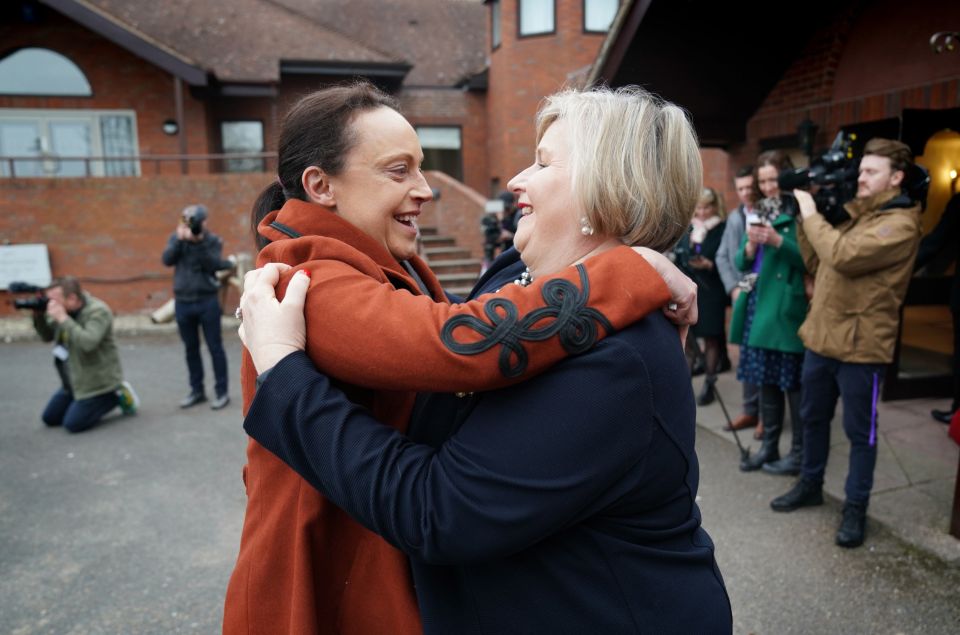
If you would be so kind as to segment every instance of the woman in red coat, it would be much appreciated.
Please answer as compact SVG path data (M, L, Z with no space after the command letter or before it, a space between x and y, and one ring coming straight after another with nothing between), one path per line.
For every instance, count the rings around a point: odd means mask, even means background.
M280 262L295 266L279 289L281 294L291 274L302 269L310 273L311 285L306 301L306 349L314 363L337 380L339 387L383 421L405 431L416 390L466 392L503 386L532 376L569 354L557 335L537 342L521 342L505 360L496 347L469 357L455 354L441 342L441 325L456 315L470 316L494 328L504 328L508 319L480 301L449 306L435 276L416 254L417 216L432 194L419 168L423 156L415 131L396 110L392 98L365 84L327 88L301 99L286 116L279 141L279 177L258 199L253 215L263 245L257 263ZM248 502L238 560L227 591L223 630L228 633L415 633L421 630L406 557L332 504L272 454L251 439L244 473ZM590 306L600 311L616 330L665 304L670 296L659 274L630 248L621 247L584 263L591 283ZM548 277L525 288L518 285L503 289L496 297L511 302L520 318L545 305L541 290ZM256 372L245 353L241 372L245 412L255 390ZM555 276L580 285L579 272L569 267Z

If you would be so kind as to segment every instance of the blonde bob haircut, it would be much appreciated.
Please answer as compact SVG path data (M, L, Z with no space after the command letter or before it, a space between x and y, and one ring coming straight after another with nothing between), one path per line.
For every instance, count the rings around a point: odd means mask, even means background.
M716 211L716 215L722 219L726 216L723 195L717 190L710 187L704 187L697 201L697 205L709 205L714 207Z
M538 144L548 128L559 119L569 122L571 156L572 188L589 223L599 233L618 237L627 245L638 245L661 251L671 248L688 228L698 199L702 193L702 166L696 134L682 109L634 85L613 90L603 86L585 91L564 90L546 98L537 115L536 126Z

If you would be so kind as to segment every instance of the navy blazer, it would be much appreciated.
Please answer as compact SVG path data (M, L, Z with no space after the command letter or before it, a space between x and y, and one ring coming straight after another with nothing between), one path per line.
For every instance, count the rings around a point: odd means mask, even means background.
M445 408L426 405L415 412L419 428L438 427L451 436L432 445L413 442L346 399L302 352L286 357L267 375L252 404L244 424L247 432L360 522L409 555L426 633L729 633L733 627L729 601L695 502L699 469L694 451L695 405L676 329L657 313L604 340L591 349L518 386L466 398L455 423L428 419ZM492 288L511 280L512 264L486 276Z

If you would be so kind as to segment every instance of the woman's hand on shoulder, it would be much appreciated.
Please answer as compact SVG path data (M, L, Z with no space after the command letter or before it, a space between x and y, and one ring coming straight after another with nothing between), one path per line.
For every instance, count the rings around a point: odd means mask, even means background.
M260 374L271 368L290 353L305 349L306 339L306 329L304 313L304 304L310 281L309 270L298 271L289 282L283 301L278 301L275 288L282 273L292 269L288 264L270 263L261 268L249 271L245 276L240 305L241 324L238 330L241 340L250 353L256 370Z
M670 291L671 301L663 311L669 320L680 327L686 327L696 323L698 318L697 305L697 285L663 254L648 248L635 246L631 248L644 258L657 272L663 279Z

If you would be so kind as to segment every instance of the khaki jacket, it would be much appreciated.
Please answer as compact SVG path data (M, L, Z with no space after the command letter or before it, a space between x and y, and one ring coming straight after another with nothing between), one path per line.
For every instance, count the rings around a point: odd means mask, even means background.
M113 315L109 307L102 301L84 292L84 305L76 315L68 317L63 323L58 324L42 314L34 315L34 327L44 341L53 341L64 346L70 352L67 364L74 399L86 399L116 390L123 378L119 356L112 332Z
M921 235L920 208L897 190L889 190L878 195L852 201L845 206L852 219L834 228L819 214L802 220L800 244L808 269L815 272L815 286L809 312L798 332L806 348L821 355L849 363L888 363L892 362L898 331L899 311L906 293Z

